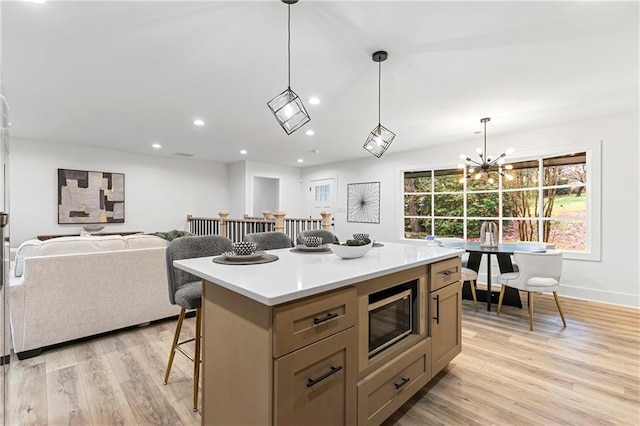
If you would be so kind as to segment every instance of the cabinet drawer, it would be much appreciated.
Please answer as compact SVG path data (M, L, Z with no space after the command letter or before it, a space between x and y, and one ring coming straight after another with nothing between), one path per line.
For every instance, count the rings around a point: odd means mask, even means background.
M358 425L379 425L431 379L431 362L430 357L431 339L427 338L373 373L358 383Z
M431 265L430 270L430 290L431 292L461 280L461 257L456 257L451 259L445 260Z
M283 425L354 425L356 421L357 329L353 327L349 329L280 358L274 361L274 424L278 426Z
M336 291L295 302L274 307L273 343L274 359L279 357L355 325L357 321L357 302L356 291L354 286L343 290Z

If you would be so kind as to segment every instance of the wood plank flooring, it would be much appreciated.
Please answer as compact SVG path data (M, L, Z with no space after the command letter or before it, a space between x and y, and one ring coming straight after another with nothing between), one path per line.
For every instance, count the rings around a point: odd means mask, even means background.
M640 425L640 310L560 297L569 327L563 328L552 295L536 295L534 331L530 333L527 310L505 306L500 316L482 309L476 313L471 301L463 301L463 351L446 369L387 420L384 425L533 425ZM176 321L165 321L47 350L42 355L23 361L12 358L9 373L9 425L99 425L150 424L195 425L200 423L200 414L192 412L192 363L177 353L168 385L163 385L162 380ZM194 334L195 318L185 320L186 333Z

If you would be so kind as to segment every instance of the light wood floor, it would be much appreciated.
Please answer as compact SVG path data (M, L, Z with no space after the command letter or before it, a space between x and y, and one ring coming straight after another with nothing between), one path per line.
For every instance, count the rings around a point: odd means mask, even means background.
M384 425L494 424L541 425L561 424L584 425L640 425L640 311L561 297L568 327L563 329L552 295L538 295L536 299L534 331L529 332L527 310L505 307L500 317L483 309L476 313L470 301L463 301L463 352L438 376L391 417ZM9 424L38 425L92 424L97 425L132 424L200 424L200 415L191 411L191 389L192 364L183 356L177 355L168 386L161 383L176 321L166 321L50 350L37 357L22 361L12 359L9 375ZM193 334L194 318L186 320L188 332Z

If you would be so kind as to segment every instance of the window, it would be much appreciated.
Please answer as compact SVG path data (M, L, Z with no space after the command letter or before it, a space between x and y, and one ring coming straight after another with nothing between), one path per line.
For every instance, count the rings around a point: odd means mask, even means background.
M598 188L597 200L599 200L599 186L592 185L593 171L590 167L592 151L588 150L539 157L511 163L514 169L509 172L515 179L508 180L495 174L493 183L463 179L463 170L456 169L411 171L404 171L404 239L422 239L429 235L444 237L460 237L470 241L479 241L480 225L485 221L493 221L499 225L501 242L540 241L552 243L559 249L576 254L575 258L594 258L580 255L594 253L599 258L599 228L587 225L599 223L599 203L593 203L594 188ZM594 156L600 154L594 150Z
M330 201L330 185L317 185L319 186L315 186L315 200L316 202L321 201Z

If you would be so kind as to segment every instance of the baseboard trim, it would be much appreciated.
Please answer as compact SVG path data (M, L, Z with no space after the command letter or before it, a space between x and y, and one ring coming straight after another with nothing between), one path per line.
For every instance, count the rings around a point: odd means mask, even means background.
M561 284L558 292L560 296L564 296L584 300L634 308L640 308L640 295L629 294L575 286L563 284L561 280ZM486 273L478 273L478 283L486 286ZM500 287L496 282L496 277L492 275L492 287L494 291Z
M579 299L616 305L635 308L640 308L640 295L629 294L625 293L607 291L601 290L560 284L559 295Z

